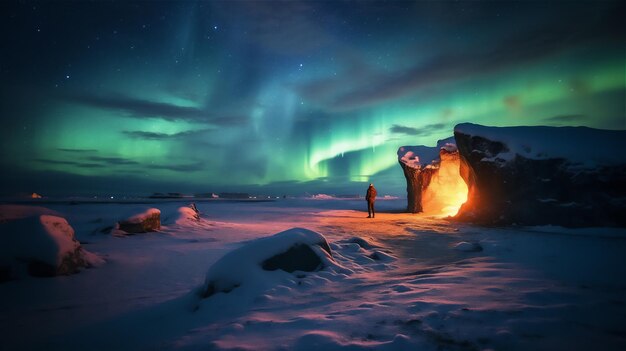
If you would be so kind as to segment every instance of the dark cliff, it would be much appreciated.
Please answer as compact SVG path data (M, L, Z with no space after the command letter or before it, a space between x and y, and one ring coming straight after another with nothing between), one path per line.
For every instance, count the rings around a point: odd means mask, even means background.
M461 160L461 175L468 185L468 200L461 208L455 219L489 225L537 225L550 224L576 227L581 226L626 226L626 167L624 148L626 144L626 131L601 130L583 127L509 127L503 128L487 127L470 124L460 124L455 127L455 137Z

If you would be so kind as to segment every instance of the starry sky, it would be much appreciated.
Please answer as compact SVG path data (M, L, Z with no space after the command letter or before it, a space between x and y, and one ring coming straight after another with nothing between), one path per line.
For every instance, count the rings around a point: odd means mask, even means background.
M381 194L403 195L405 182L395 154L401 145L434 145L437 140L451 136L455 123L468 122L497 126L526 125L579 125L607 129L626 129L625 98L626 29L623 18L626 11L623 1L525 1L521 2L441 1L414 2L406 1L227 1L92 1L6 2L0 3L0 116L1 122L0 195L30 194L67 195L149 194L153 192L208 192L239 191L277 195L364 193L367 183L375 182Z

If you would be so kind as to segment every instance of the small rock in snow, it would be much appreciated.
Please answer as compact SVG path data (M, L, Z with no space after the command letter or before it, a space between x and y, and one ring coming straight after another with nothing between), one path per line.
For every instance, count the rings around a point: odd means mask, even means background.
M124 220L118 222L118 229L129 234L152 232L160 230L161 224L160 217L161 211L155 208L151 208L146 211L142 213L136 215Z

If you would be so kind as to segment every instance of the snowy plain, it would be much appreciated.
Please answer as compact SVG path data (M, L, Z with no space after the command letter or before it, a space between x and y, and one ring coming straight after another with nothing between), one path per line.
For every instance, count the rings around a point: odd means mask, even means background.
M0 284L0 350L227 350L232 349L275 350L626 350L626 229L607 228L566 229L557 227L487 228L451 222L438 217L402 213L406 199L378 200L376 219L368 219L364 200L312 199L282 199L267 202L221 201L196 202L202 218L196 221L191 212L179 209L190 202L169 201L150 203L41 204L67 219L85 249L101 256L107 263L74 275L49 278L25 278ZM210 268L225 255L261 237L266 237L295 227L306 228L324 236L331 247L334 263L319 271L307 273L267 272L229 293L218 293L204 300L198 296ZM161 210L162 229L158 232L127 236L113 235L105 230L119 220L153 207Z

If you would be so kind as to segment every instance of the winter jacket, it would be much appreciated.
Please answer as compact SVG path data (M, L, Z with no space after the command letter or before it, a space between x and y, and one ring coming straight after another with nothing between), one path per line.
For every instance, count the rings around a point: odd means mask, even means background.
M377 193L376 189L372 186L371 185L368 189L365 197L368 202L374 202L376 198L377 194Z

